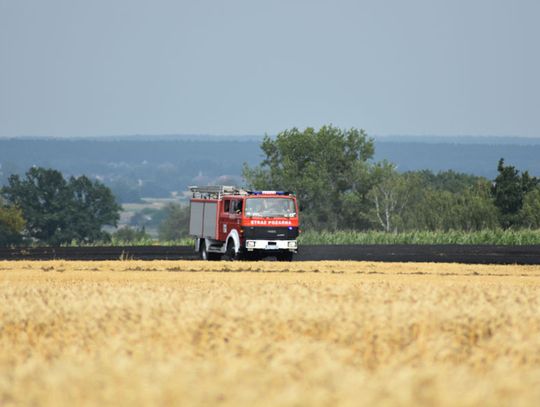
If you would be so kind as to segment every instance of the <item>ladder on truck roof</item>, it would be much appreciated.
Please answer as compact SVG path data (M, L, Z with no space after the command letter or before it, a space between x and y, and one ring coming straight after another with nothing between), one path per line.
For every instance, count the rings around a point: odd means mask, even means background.
M215 186L209 185L211 186L190 186L189 188L193 195L193 198L206 199L218 199L225 195L248 195L249 192L241 188L235 186L213 185Z

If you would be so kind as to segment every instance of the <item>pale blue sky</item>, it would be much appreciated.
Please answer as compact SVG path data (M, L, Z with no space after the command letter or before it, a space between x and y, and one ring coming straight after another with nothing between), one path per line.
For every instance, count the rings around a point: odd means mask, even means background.
M405 134L462 135L507 135L540 137L540 0L410 0L376 1L214 0L210 1L60 0L0 0L0 138L23 135L84 136L139 134L273 134L289 127L319 126L328 122L341 127L363 127L371 135Z

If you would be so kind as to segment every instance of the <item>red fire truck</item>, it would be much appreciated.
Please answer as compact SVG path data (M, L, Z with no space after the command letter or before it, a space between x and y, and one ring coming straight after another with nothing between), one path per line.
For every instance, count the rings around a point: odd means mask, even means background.
M231 260L243 258L250 259L258 259L269 256L275 256L278 260L291 261L298 249L297 240L299 229L298 207L295 196L291 193L279 191L250 191L232 186L192 186L191 190L189 234L196 237L195 249L203 260L218 260L223 257Z

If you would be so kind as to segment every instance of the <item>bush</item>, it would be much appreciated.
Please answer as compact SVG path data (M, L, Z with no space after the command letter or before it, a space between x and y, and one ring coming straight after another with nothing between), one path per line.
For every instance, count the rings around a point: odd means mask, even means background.
M144 227L141 229L137 229L125 226L119 229L112 234L112 245L118 245L134 243L149 244L152 240L151 236L147 234Z

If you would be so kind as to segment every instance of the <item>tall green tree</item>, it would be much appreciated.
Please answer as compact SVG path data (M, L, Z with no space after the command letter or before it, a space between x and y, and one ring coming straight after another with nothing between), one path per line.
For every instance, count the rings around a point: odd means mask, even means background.
M492 188L492 193L496 207L498 208L500 216L500 223L503 228L507 228L519 225L520 221L519 217L519 213L522 209L525 195L536 187L540 183L538 179L529 175L527 171L521 173L514 167L503 164L505 159L501 158L497 166L498 174L494 181Z
M1 197L0 198L0 247L18 244L22 242L22 234L25 224L25 222L21 211L17 208L5 205Z
M303 211L303 223L332 230L351 226L344 205L356 205L359 211L368 204L367 194L371 186L362 182L370 171L367 161L373 157L374 151L373 140L367 136L364 130L352 129L342 129L331 126L324 126L317 130L309 127L302 131L295 128L281 132L274 138L266 136L260 146L265 157L259 166L251 168L244 164L243 175L250 187L257 189L274 189L295 191Z
M26 235L40 242L53 245L68 243L73 241L82 242L91 242L108 237L101 229L106 225L115 226L118 219L120 208L109 189L97 181L91 181L85 176L65 180L61 173L55 170L35 167L29 170L22 179L19 175L12 175L8 181L8 185L2 189L2 193L7 202L20 208L26 221Z
M372 216L374 223L379 225L385 232L396 232L402 228L404 222L403 215L408 207L415 204L417 200L415 196L418 192L419 181L414 173L399 174L396 170L395 165L384 161L375 165L373 169L374 185L368 195L373 203Z
M61 173L57 171L34 167L29 170L23 179L17 175L13 175L8 178L8 186L3 188L3 194L8 202L17 206L21 209L26 220L26 229L27 235L41 242L56 244L61 242L66 233L68 222L65 209L69 200L69 194L66 182Z
M116 226L121 208L117 203L115 198L110 189L98 181L93 181L84 175L76 178L71 176L68 183L68 188L71 204L69 205L68 216L70 220L70 225L71 239L80 242L91 242L108 239L108 234L102 231L102 227L106 225Z
M188 206L176 204L170 204L165 207L165 217L158 229L159 239L163 241L172 241L182 239L188 235L190 210Z
M474 187L468 187L462 190L454 192L430 187L424 187L402 214L403 230L439 230L443 231L454 230L474 231L498 227L498 213L489 193L489 185L484 182Z
M536 187L530 191L525 194L522 208L519 213L520 223L521 227L532 228L540 228L540 187Z

